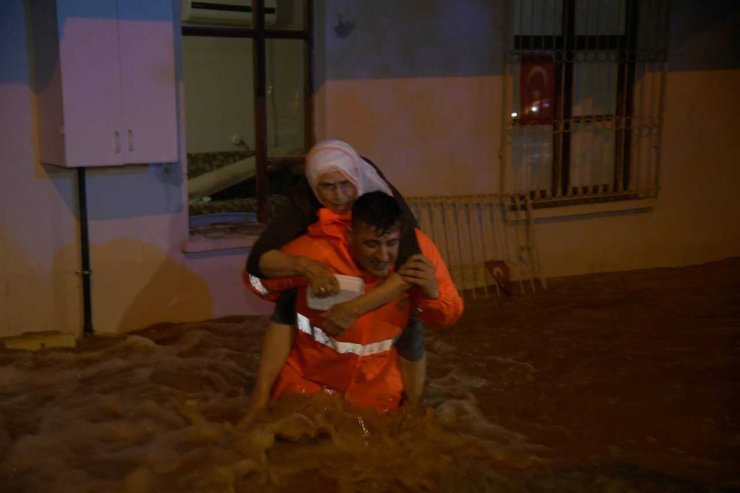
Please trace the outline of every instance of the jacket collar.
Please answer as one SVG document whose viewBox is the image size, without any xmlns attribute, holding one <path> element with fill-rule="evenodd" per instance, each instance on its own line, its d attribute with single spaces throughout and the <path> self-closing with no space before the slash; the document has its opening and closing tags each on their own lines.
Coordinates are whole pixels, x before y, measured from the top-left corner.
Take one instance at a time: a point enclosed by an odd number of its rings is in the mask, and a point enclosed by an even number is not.
<svg viewBox="0 0 740 493">
<path fill-rule="evenodd" d="M 318 221 L 309 226 L 308 231 L 308 236 L 319 238 L 329 238 L 338 240 L 347 247 L 349 246 L 346 236 L 346 229 L 351 223 L 351 214 L 342 214 L 336 213 L 324 207 L 318 210 Z"/>
</svg>

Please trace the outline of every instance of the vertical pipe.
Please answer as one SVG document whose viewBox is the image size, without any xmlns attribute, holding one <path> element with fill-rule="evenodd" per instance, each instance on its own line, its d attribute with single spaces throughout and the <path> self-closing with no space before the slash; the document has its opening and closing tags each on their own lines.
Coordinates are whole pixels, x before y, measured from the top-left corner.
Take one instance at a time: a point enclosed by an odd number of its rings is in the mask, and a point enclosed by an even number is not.
<svg viewBox="0 0 740 493">
<path fill-rule="evenodd" d="M 78 203 L 81 251 L 81 269 L 80 274 L 82 279 L 83 301 L 83 335 L 88 336 L 93 335 L 92 316 L 91 287 L 90 253 L 89 248 L 88 223 L 85 177 L 85 168 L 80 166 L 77 170 Z"/>
</svg>

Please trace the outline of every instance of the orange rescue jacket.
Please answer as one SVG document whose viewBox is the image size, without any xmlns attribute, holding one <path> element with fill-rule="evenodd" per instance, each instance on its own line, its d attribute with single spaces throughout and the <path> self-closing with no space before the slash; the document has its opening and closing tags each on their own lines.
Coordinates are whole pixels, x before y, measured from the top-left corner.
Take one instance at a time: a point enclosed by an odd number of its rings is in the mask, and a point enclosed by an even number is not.
<svg viewBox="0 0 740 493">
<path fill-rule="evenodd" d="M 347 330 L 336 338 L 328 336 L 321 328 L 323 312 L 308 308 L 306 300 L 306 278 L 259 279 L 245 273 L 245 284 L 253 291 L 264 298 L 274 300 L 284 290 L 298 287 L 296 306 L 298 329 L 293 347 L 273 389 L 273 399 L 285 393 L 313 393 L 325 390 L 340 392 L 350 404 L 373 408 L 382 413 L 395 409 L 400 403 L 403 389 L 397 352 L 394 347 L 395 340 L 406 325 L 413 310 L 417 309 L 419 318 L 430 325 L 447 326 L 457 321 L 463 310 L 462 300 L 437 249 L 428 237 L 417 229 L 417 236 L 422 252 L 434 265 L 440 293 L 437 299 L 429 299 L 418 293 L 416 288 L 392 301 L 357 318 Z M 362 277 L 366 291 L 374 288 L 381 280 L 363 271 L 354 261 L 344 232 L 351 217 L 334 213 L 327 209 L 320 209 L 319 221 L 310 227 L 307 234 L 292 241 L 281 250 L 286 253 L 307 257 L 327 264 L 335 273 Z"/>
</svg>

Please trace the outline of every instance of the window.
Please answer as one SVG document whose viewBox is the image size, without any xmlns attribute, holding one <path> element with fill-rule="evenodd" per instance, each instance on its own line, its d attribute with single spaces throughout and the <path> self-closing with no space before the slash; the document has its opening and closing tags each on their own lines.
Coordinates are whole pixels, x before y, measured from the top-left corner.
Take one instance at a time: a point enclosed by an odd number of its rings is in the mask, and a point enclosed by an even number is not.
<svg viewBox="0 0 740 493">
<path fill-rule="evenodd" d="M 503 191 L 526 196 L 536 207 L 657 196 L 662 92 L 665 72 L 668 0 L 511 0 L 508 4 L 510 32 L 507 36 L 507 75 L 505 140 L 507 147 Z"/>
<path fill-rule="evenodd" d="M 201 220 L 193 222 L 193 218 L 214 214 L 239 216 L 248 221 L 267 222 L 271 213 L 285 198 L 284 192 L 302 175 L 303 156 L 313 140 L 311 106 L 311 46 L 312 2 L 308 0 L 218 0 L 202 1 L 182 0 L 182 49 L 185 96 L 184 114 L 188 172 L 188 184 L 191 224 L 206 224 Z"/>
</svg>

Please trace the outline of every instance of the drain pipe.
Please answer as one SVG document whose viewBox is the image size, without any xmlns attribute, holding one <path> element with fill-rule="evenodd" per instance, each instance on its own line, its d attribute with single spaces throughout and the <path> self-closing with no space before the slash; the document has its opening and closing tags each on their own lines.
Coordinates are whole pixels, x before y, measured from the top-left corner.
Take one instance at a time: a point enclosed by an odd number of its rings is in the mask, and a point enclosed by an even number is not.
<svg viewBox="0 0 740 493">
<path fill-rule="evenodd" d="M 77 170 L 77 180 L 79 215 L 80 235 L 81 249 L 81 270 L 79 273 L 82 279 L 83 301 L 83 311 L 84 321 L 83 332 L 84 336 L 88 336 L 93 335 L 92 316 L 91 310 L 92 306 L 91 299 L 91 280 L 90 259 L 88 229 L 87 206 L 85 178 L 85 168 L 80 166 Z"/>
</svg>

